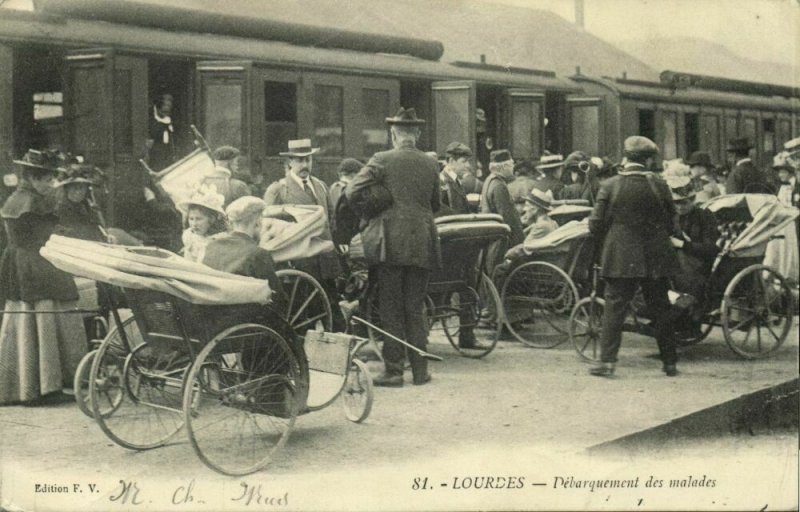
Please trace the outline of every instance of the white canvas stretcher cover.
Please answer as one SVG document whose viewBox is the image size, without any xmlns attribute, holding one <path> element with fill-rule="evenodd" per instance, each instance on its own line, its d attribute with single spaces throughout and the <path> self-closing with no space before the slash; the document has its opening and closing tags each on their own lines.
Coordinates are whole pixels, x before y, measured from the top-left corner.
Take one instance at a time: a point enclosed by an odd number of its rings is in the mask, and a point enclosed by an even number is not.
<svg viewBox="0 0 800 512">
<path fill-rule="evenodd" d="M 776 196 L 765 194 L 732 194 L 715 197 L 701 206 L 714 213 L 727 208 L 748 208 L 750 214 L 753 219 L 745 228 L 723 251 L 720 255 L 727 254 L 734 257 L 756 257 L 764 254 L 771 237 L 793 221 L 800 213 L 797 208 L 789 207 L 782 204 Z"/>
<path fill-rule="evenodd" d="M 331 239 L 327 216 L 323 207 L 318 205 L 274 205 L 266 207 L 262 215 L 270 220 L 265 221 L 261 236 L 260 246 L 270 252 L 275 263 L 312 257 L 322 253 L 334 251 L 334 245 Z M 275 216 L 282 217 L 291 216 L 296 222 L 281 220 Z"/>
<path fill-rule="evenodd" d="M 58 268 L 74 275 L 125 288 L 151 290 L 166 293 L 197 305 L 226 305 L 252 303 L 266 304 L 270 301 L 271 292 L 267 281 L 218 271 L 204 265 L 190 261 L 166 250 L 149 247 L 134 247 L 118 246 L 53 235 L 40 250 L 40 254 Z"/>
<path fill-rule="evenodd" d="M 547 250 L 555 250 L 562 249 L 567 250 L 569 246 L 564 244 L 567 242 L 589 236 L 589 232 L 588 219 L 583 219 L 579 221 L 571 221 L 566 223 L 545 236 L 531 241 L 526 240 L 523 244 L 523 248 L 526 254 L 530 254 Z"/>
</svg>

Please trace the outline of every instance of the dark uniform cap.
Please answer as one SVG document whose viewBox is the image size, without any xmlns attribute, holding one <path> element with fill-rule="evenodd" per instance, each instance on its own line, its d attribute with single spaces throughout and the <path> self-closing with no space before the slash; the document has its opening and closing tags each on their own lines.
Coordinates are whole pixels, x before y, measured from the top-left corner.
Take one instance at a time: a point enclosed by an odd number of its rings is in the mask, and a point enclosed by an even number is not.
<svg viewBox="0 0 800 512">
<path fill-rule="evenodd" d="M 364 164 L 358 160 L 353 158 L 345 158 L 339 165 L 337 169 L 337 174 L 353 175 L 360 171 Z"/>
<path fill-rule="evenodd" d="M 425 120 L 418 118 L 414 108 L 408 108 L 408 109 L 401 107 L 395 116 L 386 118 L 386 122 L 389 124 L 407 125 L 416 126 L 425 124 Z"/>
<path fill-rule="evenodd" d="M 490 163 L 501 163 L 512 160 L 513 161 L 511 154 L 508 149 L 502 149 L 498 150 L 490 152 Z"/>
<path fill-rule="evenodd" d="M 472 152 L 470 148 L 464 144 L 459 142 L 451 142 L 447 147 L 445 153 L 449 156 L 453 158 L 467 157 L 472 156 Z"/>
<path fill-rule="evenodd" d="M 627 155 L 633 154 L 652 155 L 658 154 L 659 150 L 657 146 L 653 141 L 646 137 L 640 136 L 630 136 L 624 140 L 624 153 Z"/>
<path fill-rule="evenodd" d="M 709 153 L 701 151 L 696 151 L 691 154 L 685 161 L 686 164 L 690 166 L 702 166 L 708 168 L 713 168 L 714 166 L 711 160 Z"/>
<path fill-rule="evenodd" d="M 221 161 L 229 161 L 235 158 L 240 155 L 240 151 L 236 148 L 231 146 L 221 146 L 216 149 L 213 154 L 214 160 Z"/>
<path fill-rule="evenodd" d="M 748 137 L 736 137 L 738 138 L 733 138 L 728 141 L 728 145 L 726 151 L 731 152 L 744 152 L 748 151 L 754 146 Z"/>
</svg>

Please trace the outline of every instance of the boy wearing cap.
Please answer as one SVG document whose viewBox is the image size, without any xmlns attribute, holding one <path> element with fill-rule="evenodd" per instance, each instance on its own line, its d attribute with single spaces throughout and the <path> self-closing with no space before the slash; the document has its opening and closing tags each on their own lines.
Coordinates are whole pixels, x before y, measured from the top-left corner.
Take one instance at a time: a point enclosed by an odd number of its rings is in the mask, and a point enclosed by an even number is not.
<svg viewBox="0 0 800 512">
<path fill-rule="evenodd" d="M 446 149 L 446 161 L 445 166 L 440 175 L 442 182 L 442 205 L 449 207 L 450 214 L 466 214 L 471 212 L 471 208 L 467 198 L 468 194 L 476 192 L 474 183 L 466 183 L 465 178 L 470 174 L 472 152 L 468 146 L 459 142 L 451 142 Z"/>
<path fill-rule="evenodd" d="M 275 272 L 275 265 L 269 252 L 258 245 L 263 225 L 262 213 L 266 205 L 263 200 L 250 196 L 235 199 L 225 210 L 230 226 L 230 232 L 217 234 L 207 244 L 202 263 L 212 268 L 235 274 L 267 280 L 273 293 L 273 305 L 277 311 L 284 312 L 286 302 L 280 281 Z"/>
<path fill-rule="evenodd" d="M 674 219 L 676 212 L 669 189 L 665 182 L 653 174 L 659 150 L 650 139 L 640 136 L 627 137 L 624 143 L 625 164 L 619 174 L 605 181 L 601 185 L 593 211 L 589 218 L 589 229 L 599 239 L 603 240 L 600 262 L 601 274 L 605 281 L 605 309 L 602 323 L 600 364 L 591 369 L 590 374 L 598 376 L 612 376 L 621 342 L 622 330 L 629 305 L 637 289 L 641 287 L 648 310 L 654 314 L 653 323 L 665 374 L 675 376 L 677 356 L 668 296 L 669 280 L 679 268 L 676 254 L 670 238 L 675 229 Z"/>
</svg>

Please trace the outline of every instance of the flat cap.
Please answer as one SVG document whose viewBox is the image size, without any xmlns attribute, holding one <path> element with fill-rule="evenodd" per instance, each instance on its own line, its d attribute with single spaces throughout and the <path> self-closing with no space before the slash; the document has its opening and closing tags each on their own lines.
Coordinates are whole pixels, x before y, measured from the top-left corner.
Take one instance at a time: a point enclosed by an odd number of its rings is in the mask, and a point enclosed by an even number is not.
<svg viewBox="0 0 800 512">
<path fill-rule="evenodd" d="M 451 142 L 447 147 L 445 153 L 449 156 L 454 158 L 467 157 L 471 156 L 472 152 L 470 148 L 464 144 L 459 142 Z"/>
<path fill-rule="evenodd" d="M 267 205 L 262 199 L 252 196 L 245 196 L 232 201 L 224 211 L 232 223 L 245 222 L 257 216 L 260 216 Z"/>
<path fill-rule="evenodd" d="M 502 149 L 498 150 L 490 152 L 490 163 L 501 163 L 509 161 L 513 161 L 510 151 L 506 149 Z"/>
<path fill-rule="evenodd" d="M 646 137 L 636 135 L 638 136 L 631 136 L 625 139 L 624 144 L 624 154 L 658 154 L 659 150 L 657 146 L 653 141 Z"/>
<path fill-rule="evenodd" d="M 240 155 L 240 151 L 236 148 L 232 146 L 220 146 L 214 150 L 213 154 L 214 160 L 221 161 L 228 161 L 233 159 Z"/>
</svg>

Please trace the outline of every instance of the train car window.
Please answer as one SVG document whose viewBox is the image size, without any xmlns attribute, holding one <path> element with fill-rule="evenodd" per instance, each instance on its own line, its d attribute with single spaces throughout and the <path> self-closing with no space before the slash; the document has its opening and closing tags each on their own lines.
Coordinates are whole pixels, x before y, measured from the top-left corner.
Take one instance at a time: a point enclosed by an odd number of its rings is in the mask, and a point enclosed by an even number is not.
<svg viewBox="0 0 800 512">
<path fill-rule="evenodd" d="M 771 158 L 774 154 L 775 148 L 775 123 L 774 119 L 762 119 L 763 148 L 763 152 Z"/>
<path fill-rule="evenodd" d="M 663 135 L 662 144 L 662 153 L 664 159 L 672 159 L 677 158 L 677 112 L 663 112 L 662 119 L 662 131 Z"/>
<path fill-rule="evenodd" d="M 655 132 L 655 112 L 651 109 L 640 109 L 638 111 L 638 117 L 639 127 L 638 134 L 645 137 L 655 140 L 656 139 Z"/>
<path fill-rule="evenodd" d="M 732 139 L 738 137 L 737 117 L 733 116 L 726 116 L 725 123 L 725 141 L 727 142 Z"/>
<path fill-rule="evenodd" d="M 591 155 L 600 155 L 599 138 L 599 122 L 600 116 L 599 109 L 599 105 L 573 105 L 571 111 L 572 133 L 572 151 L 578 150 L 583 151 Z"/>
<path fill-rule="evenodd" d="M 320 156 L 342 156 L 344 152 L 343 88 L 338 86 L 320 85 L 315 85 L 314 90 L 314 139 L 321 149 Z"/>
<path fill-rule="evenodd" d="M 743 121 L 743 136 L 748 137 L 753 144 L 757 147 L 757 126 L 756 119 L 751 117 L 745 117 Z"/>
<path fill-rule="evenodd" d="M 213 148 L 225 145 L 230 145 L 238 148 L 242 148 L 242 83 L 238 81 L 214 82 L 209 81 L 204 87 L 203 110 L 205 118 L 205 137 Z"/>
<path fill-rule="evenodd" d="M 38 92 L 33 94 L 33 116 L 35 121 L 39 121 L 50 120 L 58 118 L 63 118 L 63 96 L 61 92 Z"/>
<path fill-rule="evenodd" d="M 130 154 L 133 152 L 133 127 L 131 122 L 132 116 L 131 108 L 132 104 L 132 92 L 131 71 L 126 69 L 115 69 L 114 72 L 113 117 L 114 129 L 114 147 L 115 153 Z"/>
<path fill-rule="evenodd" d="M 369 158 L 375 153 L 387 149 L 389 141 L 388 131 L 386 127 L 385 118 L 391 115 L 389 103 L 390 103 L 389 91 L 380 89 L 368 89 L 366 88 L 362 90 L 362 104 L 363 108 L 362 117 L 362 145 L 361 143 L 362 156 Z"/>
<path fill-rule="evenodd" d="M 700 137 L 699 114 L 686 112 L 684 116 L 685 153 L 688 155 L 700 149 Z"/>
<path fill-rule="evenodd" d="M 791 121 L 787 119 L 782 119 L 779 123 L 780 132 L 779 133 L 780 140 L 778 141 L 782 144 L 791 139 L 792 137 Z"/>
<path fill-rule="evenodd" d="M 721 157 L 720 150 L 719 116 L 714 115 L 703 115 L 702 142 L 702 148 L 710 154 L 713 160 L 719 162 Z"/>
<path fill-rule="evenodd" d="M 277 155 L 286 148 L 289 140 L 296 138 L 297 134 L 297 88 L 295 83 L 265 81 L 264 86 L 264 104 L 265 108 L 264 131 L 264 147 L 266 155 Z"/>
</svg>

